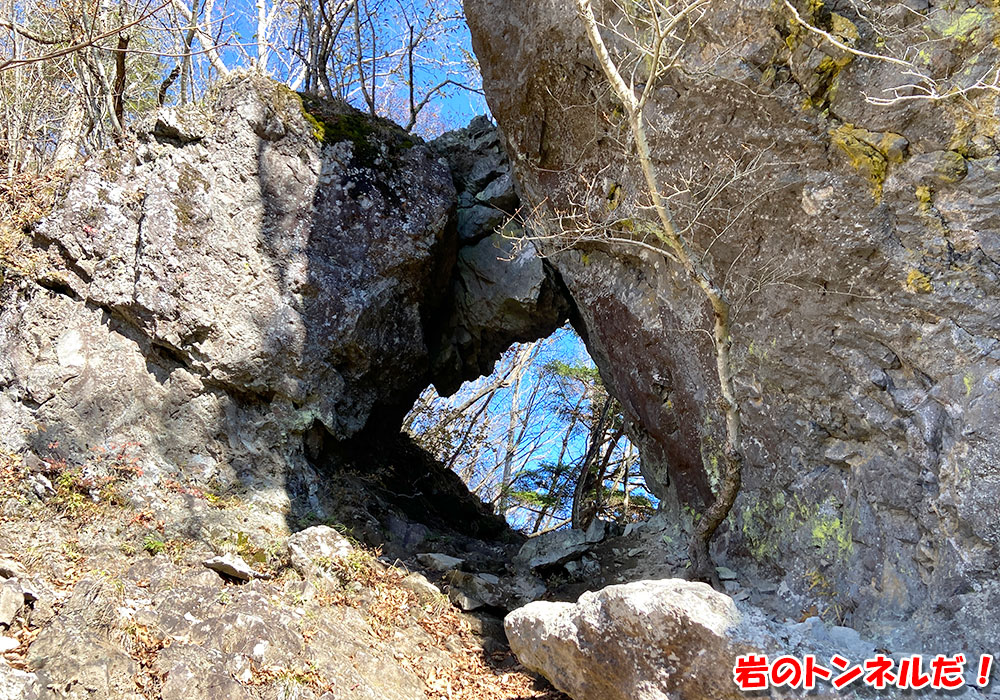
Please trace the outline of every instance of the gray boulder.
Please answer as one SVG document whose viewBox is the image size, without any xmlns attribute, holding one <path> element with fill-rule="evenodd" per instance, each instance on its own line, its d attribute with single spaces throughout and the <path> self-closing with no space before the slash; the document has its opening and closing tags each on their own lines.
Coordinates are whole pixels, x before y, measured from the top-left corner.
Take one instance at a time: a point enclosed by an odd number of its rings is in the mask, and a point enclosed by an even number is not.
<svg viewBox="0 0 1000 700">
<path fill-rule="evenodd" d="M 486 574 L 475 574 L 453 570 L 445 574 L 445 580 L 448 584 L 448 595 L 452 603 L 465 611 L 471 611 L 486 606 L 497 607 L 501 605 L 503 597 L 499 579 Z"/>
<path fill-rule="evenodd" d="M 598 592 L 584 594 L 576 604 L 535 602 L 509 614 L 504 625 L 513 651 L 524 665 L 546 676 L 555 686 L 577 700 L 665 700 L 669 698 L 728 700 L 744 697 L 730 678 L 734 657 L 748 647 L 735 643 L 730 631 L 739 625 L 740 616 L 732 601 L 703 584 L 674 581 L 636 583 L 606 588 Z"/>
<path fill-rule="evenodd" d="M 504 624 L 511 647 L 521 663 L 546 677 L 558 688 L 576 700 L 740 700 L 748 695 L 735 684 L 733 672 L 737 657 L 749 654 L 790 655 L 800 659 L 806 654 L 814 654 L 821 667 L 835 654 L 847 655 L 854 663 L 867 659 L 874 649 L 851 630 L 780 623 L 749 607 L 737 607 L 733 600 L 704 584 L 673 580 L 641 581 L 583 594 L 576 603 L 534 602 L 507 615 Z M 819 697 L 867 697 L 863 683 L 852 684 L 839 693 L 831 685 L 818 680 Z M 787 688 L 772 688 L 754 693 L 755 697 L 787 698 Z M 881 690 L 879 697 L 907 697 L 911 691 Z M 971 699 L 982 697 L 977 691 L 965 688 L 959 696 Z M 941 697 L 952 696 L 942 690 Z"/>
<path fill-rule="evenodd" d="M 515 568 L 525 571 L 560 565 L 579 559 L 595 545 L 604 539 L 608 525 L 603 521 L 595 519 L 586 531 L 575 529 L 567 529 L 551 531 L 529 539 L 521 548 L 513 561 Z"/>
<path fill-rule="evenodd" d="M 314 526 L 293 534 L 288 540 L 287 547 L 290 564 L 303 578 L 308 579 L 326 576 L 334 562 L 348 556 L 354 549 L 350 542 L 335 530 L 327 526 Z"/>
</svg>

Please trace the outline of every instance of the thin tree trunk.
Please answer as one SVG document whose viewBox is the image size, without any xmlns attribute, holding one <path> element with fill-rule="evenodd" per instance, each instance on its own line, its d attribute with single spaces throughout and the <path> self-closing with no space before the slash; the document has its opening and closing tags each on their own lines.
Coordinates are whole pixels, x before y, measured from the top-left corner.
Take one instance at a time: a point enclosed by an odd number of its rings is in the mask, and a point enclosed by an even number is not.
<svg viewBox="0 0 1000 700">
<path fill-rule="evenodd" d="M 124 114 L 124 95 L 126 83 L 126 53 L 130 39 L 125 34 L 119 34 L 115 62 L 116 71 L 113 87 L 113 110 L 120 129 L 118 135 L 119 141 L 124 134 L 125 119 Z"/>
<path fill-rule="evenodd" d="M 517 445 L 524 433 L 525 421 L 520 420 L 519 412 L 520 408 L 519 404 L 521 385 L 529 359 L 534 350 L 535 345 L 523 345 L 518 350 L 514 359 L 511 400 L 502 475 L 496 510 L 497 514 L 505 517 L 509 502 L 508 494 L 513 472 L 513 462 Z M 519 424 L 522 428 L 519 435 L 517 429 Z"/>
<path fill-rule="evenodd" d="M 579 420 L 579 412 L 585 397 L 585 393 L 581 393 L 574 408 L 571 413 L 571 419 L 563 437 L 560 450 L 553 472 L 552 482 L 550 484 L 548 492 L 551 497 L 556 494 L 558 483 L 571 436 Z M 542 523 L 547 515 L 548 507 L 544 505 L 533 526 L 532 532 L 538 532 Z"/>
<path fill-rule="evenodd" d="M 189 26 L 195 33 L 208 59 L 220 76 L 227 76 L 230 72 L 219 56 L 217 45 L 211 36 L 199 24 L 197 15 L 192 12 L 192 8 L 188 7 L 182 0 L 172 0 L 174 6 L 184 19 L 189 22 Z M 206 21 L 211 22 L 210 11 L 206 11 Z"/>
<path fill-rule="evenodd" d="M 730 305 L 723 292 L 691 252 L 687 243 L 677 231 L 666 201 L 663 197 L 648 141 L 643 107 L 653 88 L 654 76 L 650 76 L 639 98 L 621 75 L 604 42 L 590 0 L 577 0 L 588 38 L 599 62 L 615 94 L 625 107 L 639 162 L 653 206 L 661 225 L 656 234 L 691 279 L 701 290 L 709 303 L 713 317 L 713 337 L 720 394 L 720 408 L 725 418 L 726 440 L 720 490 L 696 524 L 689 546 L 691 565 L 689 572 L 691 579 L 709 581 L 718 587 L 719 582 L 709 551 L 709 544 L 717 528 L 726 518 L 740 490 L 743 460 L 740 408 L 736 399 L 730 353 L 732 342 L 730 331 Z M 650 65 L 659 66 L 662 37 L 658 16 L 655 23 L 658 34 Z M 671 31 L 683 14 L 704 3 L 694 3 L 673 19 L 666 32 Z"/>
<path fill-rule="evenodd" d="M 624 426 L 617 429 L 608 442 L 595 480 L 596 487 L 595 512 L 599 513 L 604 504 L 603 497 L 603 483 L 606 478 L 607 470 L 616 445 L 624 434 Z"/>
<path fill-rule="evenodd" d="M 583 519 L 582 507 L 591 468 L 599 452 L 603 439 L 613 399 L 609 396 L 605 398 L 599 414 L 598 422 L 592 427 L 588 449 L 581 469 L 578 475 L 574 491 L 571 514 L 572 528 L 577 529 L 584 529 L 590 523 L 584 524 Z"/>
<path fill-rule="evenodd" d="M 72 106 L 63 119 L 59 137 L 53 157 L 53 166 L 57 168 L 66 168 L 78 160 L 83 150 L 88 130 L 87 122 L 88 112 L 82 94 L 77 94 Z"/>
<path fill-rule="evenodd" d="M 355 2 L 353 10 L 354 14 L 355 38 L 356 46 L 356 67 L 358 74 L 359 83 L 363 97 L 369 109 L 370 114 L 374 116 L 376 113 L 376 109 L 374 99 L 374 95 L 369 93 L 366 80 L 363 64 L 364 61 L 359 2 Z M 372 68 L 373 76 L 375 71 L 375 66 L 373 62 Z"/>
</svg>

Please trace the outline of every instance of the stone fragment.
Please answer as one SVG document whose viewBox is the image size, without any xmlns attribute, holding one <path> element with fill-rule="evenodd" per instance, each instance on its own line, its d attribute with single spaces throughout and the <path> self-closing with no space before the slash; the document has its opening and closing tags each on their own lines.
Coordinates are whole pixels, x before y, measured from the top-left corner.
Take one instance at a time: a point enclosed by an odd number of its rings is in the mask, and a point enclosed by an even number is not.
<svg viewBox="0 0 1000 700">
<path fill-rule="evenodd" d="M 293 534 L 288 540 L 287 549 L 292 568 L 306 579 L 327 576 L 333 563 L 351 553 L 355 549 L 347 539 L 331 527 L 325 526 L 314 526 Z"/>
<path fill-rule="evenodd" d="M 24 597 L 20 587 L 13 584 L 9 581 L 0 586 L 0 627 L 4 627 L 9 628 L 23 607 L 24 603 Z"/>
<path fill-rule="evenodd" d="M 248 581 L 253 578 L 256 574 L 244 560 L 238 556 L 233 554 L 227 554 L 211 558 L 202 562 L 204 566 L 222 575 L 227 576 L 242 581 Z"/>
<path fill-rule="evenodd" d="M 572 529 L 548 532 L 530 539 L 523 545 L 514 559 L 514 567 L 531 570 L 549 566 L 561 565 L 578 558 L 591 549 L 593 543 L 588 540 L 587 534 L 579 530 Z"/>
<path fill-rule="evenodd" d="M 490 581 L 480 575 L 454 570 L 446 574 L 445 579 L 449 586 L 449 599 L 456 605 L 466 611 L 474 610 L 487 605 L 495 607 L 500 606 L 502 602 L 502 594 L 498 587 L 499 581 L 495 576 Z"/>
<path fill-rule="evenodd" d="M 626 525 L 623 535 L 628 536 L 638 531 L 647 523 L 641 522 L 631 522 Z"/>
<path fill-rule="evenodd" d="M 585 532 L 586 542 L 593 544 L 603 541 L 607 535 L 609 530 L 609 522 L 596 518 L 591 521 Z"/>
<path fill-rule="evenodd" d="M 33 492 L 38 498 L 43 500 L 56 492 L 50 480 L 42 474 L 32 474 L 28 476 L 28 481 L 31 486 Z"/>
<path fill-rule="evenodd" d="M 15 578 L 22 579 L 27 577 L 27 571 L 21 564 L 14 560 L 10 559 L 0 559 L 0 578 L 10 579 L 11 578 Z"/>
<path fill-rule="evenodd" d="M 718 575 L 720 580 L 734 580 L 738 579 L 738 574 L 730 568 L 723 566 L 717 566 L 716 571 Z"/>
<path fill-rule="evenodd" d="M 441 553 L 419 553 L 416 558 L 421 565 L 435 571 L 447 571 L 453 569 L 460 569 L 465 560 Z"/>
<path fill-rule="evenodd" d="M 420 523 L 416 523 L 390 515 L 388 519 L 388 532 L 389 540 L 400 547 L 404 551 L 412 551 L 421 545 L 430 533 L 430 529 Z"/>
</svg>

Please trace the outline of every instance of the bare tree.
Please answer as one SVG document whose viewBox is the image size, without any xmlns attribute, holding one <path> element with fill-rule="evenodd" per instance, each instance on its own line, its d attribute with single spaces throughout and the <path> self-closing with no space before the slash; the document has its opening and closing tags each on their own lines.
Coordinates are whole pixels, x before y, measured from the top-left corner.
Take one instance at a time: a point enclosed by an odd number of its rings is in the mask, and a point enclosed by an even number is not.
<svg viewBox="0 0 1000 700">
<path fill-rule="evenodd" d="M 651 151 L 644 108 L 661 78 L 674 64 L 685 39 L 678 31 L 697 21 L 711 0 L 691 0 L 679 2 L 652 0 L 639 6 L 620 7 L 616 22 L 599 23 L 590 0 L 577 0 L 580 17 L 598 64 L 614 96 L 621 106 L 631 139 L 631 148 L 641 171 L 651 211 L 657 223 L 649 229 L 654 242 L 643 244 L 679 265 L 692 285 L 700 291 L 712 318 L 711 331 L 719 393 L 718 409 L 724 420 L 725 440 L 720 468 L 718 493 L 695 522 L 689 548 L 691 578 L 718 583 L 714 565 L 709 554 L 709 544 L 715 532 L 731 510 L 740 489 L 744 459 L 740 407 L 736 394 L 732 359 L 732 307 L 721 276 L 714 272 L 677 225 Z M 611 34 L 623 48 L 623 58 L 616 59 L 605 40 L 602 31 Z"/>
<path fill-rule="evenodd" d="M 57 7 L 44 5 L 31 6 L 18 0 L 5 0 L 0 21 L 0 92 L 3 96 L 3 122 L 0 126 L 5 143 L 4 155 L 8 179 L 27 170 L 38 172 L 50 165 L 65 167 L 90 149 L 104 147 L 122 140 L 131 111 L 147 101 L 158 65 L 151 28 L 155 15 L 166 7 L 166 2 L 120 3 L 98 3 L 66 2 Z"/>
</svg>

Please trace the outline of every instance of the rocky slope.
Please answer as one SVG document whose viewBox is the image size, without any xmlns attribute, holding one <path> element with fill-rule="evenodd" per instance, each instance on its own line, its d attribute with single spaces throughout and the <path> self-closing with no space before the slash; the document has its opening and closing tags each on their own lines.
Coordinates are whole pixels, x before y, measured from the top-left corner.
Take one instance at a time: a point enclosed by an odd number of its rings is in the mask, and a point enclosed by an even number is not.
<svg viewBox="0 0 1000 700">
<path fill-rule="evenodd" d="M 743 0 L 712 5 L 677 50 L 678 66 L 656 83 L 646 110 L 656 167 L 675 198 L 679 218 L 734 301 L 733 353 L 749 461 L 736 510 L 718 541 L 718 556 L 741 568 L 782 583 L 788 609 L 812 610 L 862 629 L 888 648 L 962 648 L 980 654 L 1000 643 L 998 566 L 1000 562 L 997 367 L 998 193 L 1000 185 L 995 91 L 972 92 L 966 100 L 910 101 L 882 108 L 865 99 L 901 82 L 899 65 L 855 56 L 795 23 L 781 2 Z M 526 203 L 544 214 L 536 224 L 554 240 L 540 242 L 575 301 L 577 325 L 610 388 L 634 421 L 649 485 L 683 516 L 705 502 L 722 435 L 716 403 L 718 392 L 706 305 L 677 266 L 641 244 L 650 218 L 627 131 L 571 0 L 464 0 L 491 108 L 503 132 Z M 800 12 L 845 41 L 872 52 L 918 47 L 921 68 L 961 89 L 997 58 L 995 12 L 984 3 L 913 2 L 858 3 L 798 3 Z M 719 189 L 699 220 L 689 215 L 699 193 Z M 598 15 L 613 23 L 624 19 L 610 2 L 596 3 Z M 616 57 L 626 47 L 607 34 Z"/>
</svg>

